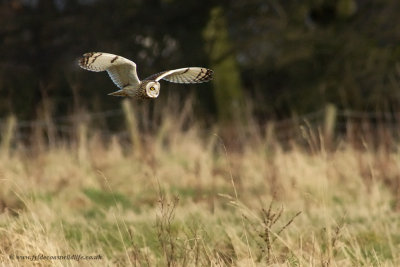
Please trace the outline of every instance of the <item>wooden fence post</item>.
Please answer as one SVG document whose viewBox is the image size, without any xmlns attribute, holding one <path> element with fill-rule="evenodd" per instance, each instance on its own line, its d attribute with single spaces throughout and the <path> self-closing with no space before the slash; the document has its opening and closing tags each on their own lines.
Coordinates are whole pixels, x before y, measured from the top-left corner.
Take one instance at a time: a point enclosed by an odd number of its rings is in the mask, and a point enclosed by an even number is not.
<svg viewBox="0 0 400 267">
<path fill-rule="evenodd" d="M 141 150 L 141 143 L 138 128 L 137 121 L 135 116 L 134 111 L 130 102 L 127 98 L 122 101 L 122 105 L 124 113 L 126 120 L 127 126 L 132 144 L 132 149 L 134 154 L 136 155 L 140 154 Z"/>
<path fill-rule="evenodd" d="M 3 157 L 7 157 L 8 155 L 9 157 L 11 144 L 14 137 L 16 126 L 16 118 L 14 115 L 10 115 L 7 120 L 6 125 L 4 130 L 3 128 L 1 143 L 1 156 Z"/>
<path fill-rule="evenodd" d="M 275 141 L 275 123 L 273 121 L 269 121 L 265 129 L 265 139 L 264 143 L 267 148 Z"/>
<path fill-rule="evenodd" d="M 337 108 L 332 104 L 328 104 L 325 109 L 325 116 L 324 127 L 323 131 L 325 144 L 328 148 L 331 147 L 334 135 L 335 125 L 336 127 L 337 112 Z"/>
<path fill-rule="evenodd" d="M 85 163 L 87 160 L 87 153 L 88 149 L 87 144 L 87 136 L 88 128 L 86 123 L 82 121 L 81 120 L 78 124 L 77 129 L 78 149 L 78 159 L 80 162 L 81 163 Z"/>
</svg>

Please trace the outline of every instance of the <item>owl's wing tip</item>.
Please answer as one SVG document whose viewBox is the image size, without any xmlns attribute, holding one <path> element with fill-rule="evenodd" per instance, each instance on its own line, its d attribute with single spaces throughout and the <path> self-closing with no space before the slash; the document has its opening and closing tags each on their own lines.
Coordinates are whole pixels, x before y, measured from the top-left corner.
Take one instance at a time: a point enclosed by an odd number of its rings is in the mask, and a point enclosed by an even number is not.
<svg viewBox="0 0 400 267">
<path fill-rule="evenodd" d="M 210 76 L 209 77 L 209 80 L 212 80 L 214 77 L 214 71 L 210 69 L 207 69 L 206 75 Z"/>
<path fill-rule="evenodd" d="M 89 57 L 96 53 L 97 52 L 86 52 L 88 53 L 84 53 L 83 56 L 84 57 Z"/>
<path fill-rule="evenodd" d="M 210 69 L 206 68 L 203 69 L 205 69 L 205 73 L 201 76 L 196 79 L 198 83 L 199 81 L 200 83 L 204 82 L 207 82 L 211 80 L 213 80 L 214 76 L 214 71 Z"/>
<path fill-rule="evenodd" d="M 89 62 L 89 58 L 95 53 L 93 52 L 87 52 L 89 53 L 85 53 L 80 57 L 76 60 L 78 65 L 82 68 L 87 69 L 87 66 Z"/>
</svg>

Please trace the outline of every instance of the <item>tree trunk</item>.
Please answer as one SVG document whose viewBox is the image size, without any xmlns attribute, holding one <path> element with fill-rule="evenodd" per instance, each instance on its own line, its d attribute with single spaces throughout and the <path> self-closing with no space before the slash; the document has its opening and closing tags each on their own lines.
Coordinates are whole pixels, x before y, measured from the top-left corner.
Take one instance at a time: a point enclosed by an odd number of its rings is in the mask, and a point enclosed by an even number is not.
<svg viewBox="0 0 400 267">
<path fill-rule="evenodd" d="M 210 57 L 211 68 L 214 70 L 214 80 L 213 80 L 215 100 L 217 107 L 219 121 L 224 125 L 242 121 L 243 115 L 243 94 L 241 84 L 241 79 L 234 52 L 229 37 L 226 18 L 222 7 L 218 6 L 211 9 L 209 20 L 203 33 L 206 44 L 207 53 Z"/>
</svg>

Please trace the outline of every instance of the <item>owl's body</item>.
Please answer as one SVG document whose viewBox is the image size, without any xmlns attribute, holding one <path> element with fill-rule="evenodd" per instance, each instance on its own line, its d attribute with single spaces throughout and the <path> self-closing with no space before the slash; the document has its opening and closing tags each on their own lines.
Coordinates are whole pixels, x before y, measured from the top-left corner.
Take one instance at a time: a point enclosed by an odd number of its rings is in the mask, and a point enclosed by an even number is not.
<svg viewBox="0 0 400 267">
<path fill-rule="evenodd" d="M 157 98 L 160 91 L 160 85 L 159 81 L 162 79 L 172 82 L 179 83 L 197 83 L 206 82 L 212 79 L 213 71 L 209 69 L 197 67 L 190 67 L 165 71 L 152 75 L 141 81 L 139 79 L 137 75 L 135 63 L 123 57 L 106 53 L 93 52 L 84 54 L 82 58 L 79 59 L 79 66 L 87 70 L 96 72 L 107 71 L 112 81 L 121 89 L 109 94 L 114 96 L 131 97 L 139 99 L 150 98 Z"/>
</svg>

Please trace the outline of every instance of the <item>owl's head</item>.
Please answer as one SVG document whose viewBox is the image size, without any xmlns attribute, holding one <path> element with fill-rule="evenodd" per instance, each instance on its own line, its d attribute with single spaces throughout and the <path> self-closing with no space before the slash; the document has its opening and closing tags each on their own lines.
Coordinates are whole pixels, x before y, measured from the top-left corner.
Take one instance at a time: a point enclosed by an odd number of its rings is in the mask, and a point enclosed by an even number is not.
<svg viewBox="0 0 400 267">
<path fill-rule="evenodd" d="M 152 98 L 157 98 L 160 92 L 160 83 L 157 81 L 151 81 L 146 84 L 145 90 L 147 97 Z"/>
</svg>

